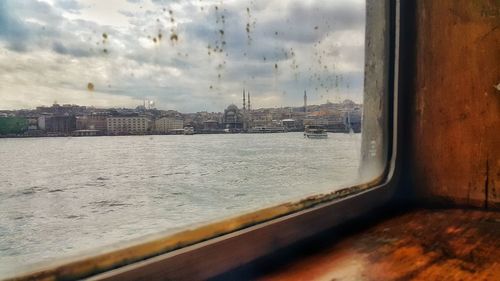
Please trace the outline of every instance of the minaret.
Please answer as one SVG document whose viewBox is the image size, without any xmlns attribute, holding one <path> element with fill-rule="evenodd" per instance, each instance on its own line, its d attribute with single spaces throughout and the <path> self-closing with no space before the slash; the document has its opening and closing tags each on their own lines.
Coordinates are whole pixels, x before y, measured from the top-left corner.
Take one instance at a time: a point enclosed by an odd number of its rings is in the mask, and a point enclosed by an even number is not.
<svg viewBox="0 0 500 281">
<path fill-rule="evenodd" d="M 307 95 L 305 90 L 304 93 L 304 112 L 307 113 Z"/>
<path fill-rule="evenodd" d="M 248 97 L 248 109 L 250 112 L 251 108 L 250 95 L 250 92 L 247 93 Z"/>
<path fill-rule="evenodd" d="M 243 89 L 243 111 L 247 110 L 246 109 L 245 93 L 245 89 Z"/>
</svg>

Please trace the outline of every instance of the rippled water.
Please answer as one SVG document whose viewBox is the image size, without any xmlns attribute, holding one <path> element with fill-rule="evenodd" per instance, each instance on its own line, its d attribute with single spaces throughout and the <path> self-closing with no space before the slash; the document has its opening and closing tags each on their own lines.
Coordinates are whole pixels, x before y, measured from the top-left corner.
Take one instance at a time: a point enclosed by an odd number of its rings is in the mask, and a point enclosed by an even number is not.
<svg viewBox="0 0 500 281">
<path fill-rule="evenodd" d="M 310 140 L 302 138 L 302 133 L 280 134 L 245 134 L 223 135 L 106 137 L 74 138 L 0 139 L 0 160 L 2 164 L 0 171 L 0 276 L 16 270 L 19 266 L 75 254 L 82 250 L 87 250 L 161 231 L 174 231 L 189 225 L 208 222 L 316 193 L 332 191 L 356 181 L 359 162 L 361 135 L 331 134 L 327 140 Z"/>
</svg>

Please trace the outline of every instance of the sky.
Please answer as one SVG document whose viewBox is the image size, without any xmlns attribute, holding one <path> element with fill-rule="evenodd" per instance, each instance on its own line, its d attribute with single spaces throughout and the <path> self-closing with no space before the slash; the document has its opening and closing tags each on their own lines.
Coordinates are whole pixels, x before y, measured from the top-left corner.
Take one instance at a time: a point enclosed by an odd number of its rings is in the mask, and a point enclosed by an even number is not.
<svg viewBox="0 0 500 281">
<path fill-rule="evenodd" d="M 182 112 L 221 111 L 232 103 L 241 108 L 243 90 L 250 92 L 252 108 L 298 106 L 303 105 L 303 94 L 307 91 L 309 104 L 340 101 L 348 98 L 362 103 L 364 59 L 365 0 L 254 0 L 250 1 L 188 0 L 0 0 L 0 109 L 27 109 L 56 102 L 102 107 L 137 107 L 146 99 L 154 101 L 157 108 L 178 110 Z"/>
</svg>

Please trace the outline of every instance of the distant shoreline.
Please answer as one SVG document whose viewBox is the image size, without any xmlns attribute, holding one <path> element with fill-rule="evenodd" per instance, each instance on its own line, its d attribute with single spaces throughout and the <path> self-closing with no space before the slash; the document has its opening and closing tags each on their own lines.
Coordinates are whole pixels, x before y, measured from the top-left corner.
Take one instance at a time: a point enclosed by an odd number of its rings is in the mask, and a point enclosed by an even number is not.
<svg viewBox="0 0 500 281">
<path fill-rule="evenodd" d="M 37 136 L 33 135 L 0 135 L 0 139 L 7 139 L 30 138 L 65 138 L 69 137 L 73 138 L 90 137 L 104 137 L 127 136 L 185 136 L 190 136 L 192 135 L 178 134 L 157 134 L 151 133 L 153 134 L 128 134 L 106 135 L 102 135 L 80 136 L 68 134 L 66 135 L 41 135 Z M 195 135 L 206 135 L 223 134 L 225 135 L 244 134 L 260 135 L 267 134 L 281 134 L 303 132 L 301 131 L 290 131 L 288 132 L 268 132 L 264 133 L 254 132 L 240 132 L 236 133 L 220 132 L 203 132 L 192 134 Z M 348 134 L 348 132 L 337 131 L 339 132 L 327 132 L 333 134 Z M 355 132 L 355 134 L 362 133 L 360 132 Z"/>
</svg>

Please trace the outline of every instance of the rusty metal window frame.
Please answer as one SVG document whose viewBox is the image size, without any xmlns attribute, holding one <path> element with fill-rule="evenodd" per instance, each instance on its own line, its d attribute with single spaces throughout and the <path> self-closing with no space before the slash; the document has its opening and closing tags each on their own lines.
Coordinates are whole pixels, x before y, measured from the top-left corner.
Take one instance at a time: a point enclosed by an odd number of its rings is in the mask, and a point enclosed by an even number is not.
<svg viewBox="0 0 500 281">
<path fill-rule="evenodd" d="M 291 202 L 249 213 L 193 229 L 189 229 L 173 234 L 161 233 L 85 254 L 69 259 L 62 259 L 51 264 L 45 264 L 34 270 L 23 272 L 5 280 L 74 280 L 85 278 L 93 280 L 201 280 L 216 276 L 306 238 L 361 215 L 384 204 L 393 197 L 397 185 L 401 159 L 398 152 L 398 139 L 402 138 L 398 132 L 398 95 L 397 90 L 399 49 L 399 0 L 367 0 L 366 7 L 364 112 L 363 123 L 361 177 L 372 178 L 369 182 L 327 194 L 323 194 L 306 198 L 297 202 Z M 372 171 L 384 171 L 374 175 Z"/>
</svg>

